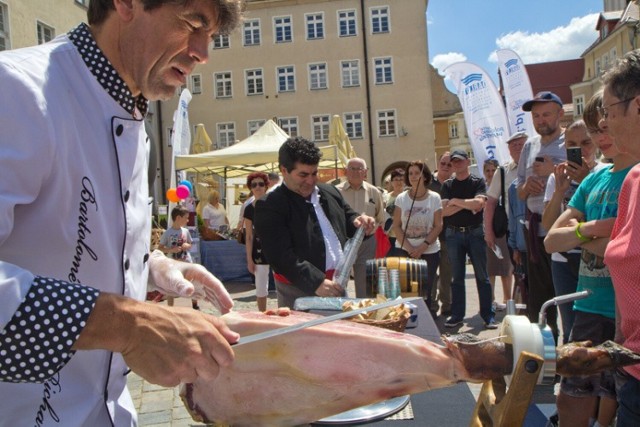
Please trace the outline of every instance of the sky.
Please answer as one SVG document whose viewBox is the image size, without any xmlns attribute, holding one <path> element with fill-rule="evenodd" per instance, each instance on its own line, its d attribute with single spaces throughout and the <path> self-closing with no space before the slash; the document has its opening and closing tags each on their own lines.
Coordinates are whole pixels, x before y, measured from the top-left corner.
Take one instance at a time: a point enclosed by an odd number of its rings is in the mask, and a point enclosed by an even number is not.
<svg viewBox="0 0 640 427">
<path fill-rule="evenodd" d="M 497 82 L 497 64 L 495 52 L 500 49 L 510 49 L 516 52 L 525 64 L 537 63 L 578 58 L 596 39 L 598 34 L 595 28 L 598 16 L 603 9 L 603 0 L 429 0 L 427 10 L 429 61 L 442 74 L 442 70 L 452 63 L 466 61 L 479 65 Z M 446 81 L 447 87 L 455 93 L 451 82 Z"/>
</svg>

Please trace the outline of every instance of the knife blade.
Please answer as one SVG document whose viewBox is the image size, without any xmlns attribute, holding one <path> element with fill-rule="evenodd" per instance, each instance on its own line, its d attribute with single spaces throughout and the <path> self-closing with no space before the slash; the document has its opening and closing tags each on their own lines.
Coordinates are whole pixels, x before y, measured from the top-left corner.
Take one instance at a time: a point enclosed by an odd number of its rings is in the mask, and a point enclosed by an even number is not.
<svg viewBox="0 0 640 427">
<path fill-rule="evenodd" d="M 363 313 L 397 305 L 407 302 L 413 301 L 422 298 L 420 297 L 405 298 L 386 301 L 386 302 L 354 310 L 320 318 L 305 322 L 259 333 L 240 338 L 236 343 L 231 346 L 237 346 L 247 344 L 258 341 L 293 332 L 314 326 L 352 317 L 357 315 Z"/>
</svg>

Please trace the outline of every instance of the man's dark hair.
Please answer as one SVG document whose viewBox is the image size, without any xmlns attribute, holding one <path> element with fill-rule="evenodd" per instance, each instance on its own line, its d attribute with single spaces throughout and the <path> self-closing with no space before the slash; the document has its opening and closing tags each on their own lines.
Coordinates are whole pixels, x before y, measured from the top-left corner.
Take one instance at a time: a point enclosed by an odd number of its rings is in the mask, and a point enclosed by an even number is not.
<svg viewBox="0 0 640 427">
<path fill-rule="evenodd" d="M 432 178 L 432 174 L 428 166 L 423 161 L 419 160 L 415 160 L 408 163 L 405 168 L 405 173 L 404 178 L 406 186 L 411 186 L 409 179 L 409 171 L 410 167 L 415 166 L 421 169 L 424 180 L 424 187 L 428 187 L 431 182 Z"/>
<path fill-rule="evenodd" d="M 614 66 L 603 75 L 603 83 L 615 97 L 621 100 L 628 100 L 625 105 L 625 109 L 627 108 L 631 99 L 640 94 L 640 49 L 636 49 L 625 54 L 622 58 L 618 59 Z"/>
<path fill-rule="evenodd" d="M 218 12 L 216 26 L 218 35 L 229 34 L 232 30 L 238 26 L 242 19 L 242 14 L 245 4 L 245 0 L 211 0 L 215 5 Z M 112 0 L 90 0 L 87 13 L 88 21 L 89 25 L 98 25 L 103 23 L 110 12 L 115 10 Z M 166 4 L 171 4 L 185 6 L 193 0 L 141 0 L 145 11 L 154 10 Z"/>
<path fill-rule="evenodd" d="M 181 205 L 177 205 L 172 209 L 171 213 L 171 217 L 174 222 L 178 216 L 179 217 L 189 214 L 189 210 L 185 207 Z"/>
<path fill-rule="evenodd" d="M 289 173 L 294 169 L 296 161 L 297 162 L 307 165 L 317 165 L 322 157 L 322 153 L 316 145 L 302 137 L 288 138 L 282 145 L 279 150 L 279 154 L 278 158 L 280 166 L 285 168 Z"/>
</svg>

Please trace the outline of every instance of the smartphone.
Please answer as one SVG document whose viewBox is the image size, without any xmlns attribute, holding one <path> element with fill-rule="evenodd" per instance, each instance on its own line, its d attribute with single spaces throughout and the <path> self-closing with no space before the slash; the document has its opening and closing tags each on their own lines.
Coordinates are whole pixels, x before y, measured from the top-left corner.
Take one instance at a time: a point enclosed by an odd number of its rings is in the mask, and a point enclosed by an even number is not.
<svg viewBox="0 0 640 427">
<path fill-rule="evenodd" d="M 582 159 L 581 148 L 579 147 L 568 147 L 566 148 L 567 154 L 567 160 L 575 163 L 579 165 L 582 165 Z"/>
</svg>

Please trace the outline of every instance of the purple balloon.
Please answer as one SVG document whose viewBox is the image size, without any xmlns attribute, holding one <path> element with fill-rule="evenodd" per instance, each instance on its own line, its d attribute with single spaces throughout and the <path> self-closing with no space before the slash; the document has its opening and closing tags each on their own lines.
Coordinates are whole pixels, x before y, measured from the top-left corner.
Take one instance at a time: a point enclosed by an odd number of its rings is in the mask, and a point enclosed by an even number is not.
<svg viewBox="0 0 640 427">
<path fill-rule="evenodd" d="M 190 194 L 190 192 L 189 188 L 185 185 L 179 185 L 176 189 L 176 193 L 178 197 L 178 198 L 182 200 L 187 198 Z"/>
</svg>

